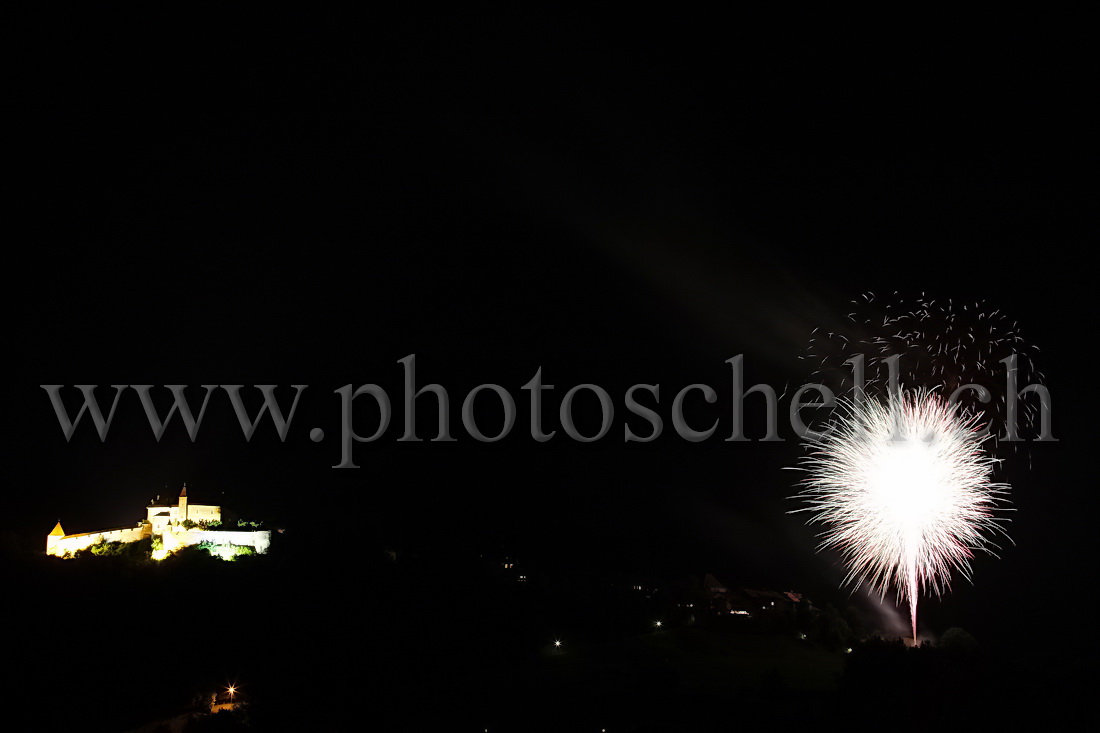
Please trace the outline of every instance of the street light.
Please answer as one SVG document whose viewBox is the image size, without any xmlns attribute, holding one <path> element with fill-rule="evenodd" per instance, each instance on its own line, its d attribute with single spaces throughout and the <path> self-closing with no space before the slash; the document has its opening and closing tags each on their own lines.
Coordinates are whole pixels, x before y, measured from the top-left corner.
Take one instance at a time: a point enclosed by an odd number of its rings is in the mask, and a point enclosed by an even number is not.
<svg viewBox="0 0 1100 733">
<path fill-rule="evenodd" d="M 662 626 L 662 621 L 659 620 L 655 622 L 655 626 L 658 628 L 661 628 Z"/>
</svg>

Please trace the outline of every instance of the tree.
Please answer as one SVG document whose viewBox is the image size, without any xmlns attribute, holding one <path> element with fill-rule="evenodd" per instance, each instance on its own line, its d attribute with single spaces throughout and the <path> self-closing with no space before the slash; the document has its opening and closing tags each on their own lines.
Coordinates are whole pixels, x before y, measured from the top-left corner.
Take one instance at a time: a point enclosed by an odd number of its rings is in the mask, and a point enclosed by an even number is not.
<svg viewBox="0 0 1100 733">
<path fill-rule="evenodd" d="M 963 629 L 957 627 L 953 627 L 945 631 L 939 642 L 939 646 L 949 653 L 960 655 L 968 656 L 974 653 L 977 648 L 977 642 L 975 638 Z"/>
<path fill-rule="evenodd" d="M 831 603 L 826 605 L 818 619 L 819 630 L 822 642 L 831 648 L 836 649 L 847 647 L 851 634 L 850 628 L 837 609 Z"/>
</svg>

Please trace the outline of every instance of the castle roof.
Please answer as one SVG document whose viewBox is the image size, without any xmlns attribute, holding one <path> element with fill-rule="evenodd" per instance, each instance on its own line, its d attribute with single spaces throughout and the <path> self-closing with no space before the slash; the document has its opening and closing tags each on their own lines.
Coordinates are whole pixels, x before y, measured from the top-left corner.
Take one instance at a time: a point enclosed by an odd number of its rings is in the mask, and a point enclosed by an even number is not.
<svg viewBox="0 0 1100 733">
<path fill-rule="evenodd" d="M 62 528 L 60 521 L 58 521 L 54 529 L 50 532 L 50 536 L 61 536 L 61 537 L 65 536 L 64 530 Z"/>
</svg>

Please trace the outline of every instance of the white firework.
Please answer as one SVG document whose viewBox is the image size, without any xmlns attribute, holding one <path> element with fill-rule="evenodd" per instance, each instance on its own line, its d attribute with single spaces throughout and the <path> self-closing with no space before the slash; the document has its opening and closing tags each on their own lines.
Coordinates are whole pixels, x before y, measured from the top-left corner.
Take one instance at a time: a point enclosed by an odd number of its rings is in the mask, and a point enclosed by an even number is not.
<svg viewBox="0 0 1100 733">
<path fill-rule="evenodd" d="M 849 571 L 844 583 L 868 584 L 884 596 L 891 585 L 909 605 L 914 641 L 918 600 L 922 589 L 930 589 L 938 595 L 948 589 L 953 571 L 971 579 L 970 561 L 977 550 L 992 552 L 996 547 L 988 535 L 1003 531 L 994 513 L 1004 502 L 1009 485 L 992 481 L 994 462 L 982 445 L 980 417 L 964 413 L 934 392 L 914 389 L 885 402 L 872 398 L 845 402 L 824 431 L 808 438 L 810 450 L 800 466 L 808 475 L 798 496 L 808 505 L 799 511 L 813 512 L 810 521 L 826 525 L 820 548 L 840 551 Z"/>
</svg>

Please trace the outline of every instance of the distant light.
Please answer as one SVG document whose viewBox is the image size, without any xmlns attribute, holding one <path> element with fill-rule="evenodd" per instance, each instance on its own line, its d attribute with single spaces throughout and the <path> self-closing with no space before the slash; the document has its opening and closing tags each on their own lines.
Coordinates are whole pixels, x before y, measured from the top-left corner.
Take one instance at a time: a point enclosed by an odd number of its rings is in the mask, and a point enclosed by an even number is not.
<svg viewBox="0 0 1100 733">
<path fill-rule="evenodd" d="M 655 626 L 659 628 L 662 626 L 662 622 L 659 620 L 655 622 Z"/>
<path fill-rule="evenodd" d="M 557 648 L 560 648 L 562 644 L 563 643 L 559 640 L 555 640 L 554 642 L 554 646 Z"/>
<path fill-rule="evenodd" d="M 236 692 L 236 687 L 234 686 L 228 686 L 227 690 L 230 696 L 234 696 Z"/>
<path fill-rule="evenodd" d="M 852 653 L 852 651 L 853 651 L 851 647 L 849 647 L 846 649 L 846 653 Z"/>
</svg>

